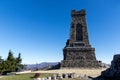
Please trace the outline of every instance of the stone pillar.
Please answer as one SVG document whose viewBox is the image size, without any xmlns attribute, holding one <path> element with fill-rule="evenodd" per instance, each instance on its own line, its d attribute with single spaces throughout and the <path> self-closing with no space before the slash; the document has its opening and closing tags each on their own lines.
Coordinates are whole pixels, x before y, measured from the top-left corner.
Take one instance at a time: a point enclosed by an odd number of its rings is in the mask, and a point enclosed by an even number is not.
<svg viewBox="0 0 120 80">
<path fill-rule="evenodd" d="M 48 77 L 48 80 L 52 80 L 51 77 Z"/>
</svg>

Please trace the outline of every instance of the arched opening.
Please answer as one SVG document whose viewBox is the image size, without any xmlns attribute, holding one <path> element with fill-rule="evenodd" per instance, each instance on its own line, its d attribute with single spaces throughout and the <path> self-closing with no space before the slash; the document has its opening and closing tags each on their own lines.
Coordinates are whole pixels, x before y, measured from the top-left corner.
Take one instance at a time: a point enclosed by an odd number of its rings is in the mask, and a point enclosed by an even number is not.
<svg viewBox="0 0 120 80">
<path fill-rule="evenodd" d="M 83 41 L 83 36 L 82 25 L 81 24 L 77 24 L 76 29 L 76 41 Z"/>
</svg>

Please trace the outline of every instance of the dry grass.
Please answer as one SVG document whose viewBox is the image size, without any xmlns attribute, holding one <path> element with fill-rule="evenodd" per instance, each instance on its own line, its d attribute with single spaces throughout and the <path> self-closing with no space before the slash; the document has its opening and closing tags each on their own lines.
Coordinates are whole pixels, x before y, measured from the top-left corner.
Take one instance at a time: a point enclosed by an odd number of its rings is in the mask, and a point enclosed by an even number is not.
<svg viewBox="0 0 120 80">
<path fill-rule="evenodd" d="M 82 76 L 87 75 L 87 76 L 96 77 L 100 75 L 101 73 L 101 71 L 105 70 L 105 68 L 97 69 L 79 69 L 75 68 L 77 69 L 73 68 L 75 69 L 61 69 L 55 70 L 51 70 L 41 71 L 43 70 L 39 71 L 37 71 L 29 72 L 31 71 L 27 72 L 29 71 L 23 73 L 23 72 L 19 74 L 21 75 L 12 76 L 4 77 L 0 79 L 1 80 L 32 80 L 29 78 L 35 74 L 29 74 L 31 75 L 25 73 L 46 73 L 44 74 L 48 73 L 46 74 L 51 73 L 60 73 L 58 74 L 67 73 L 75 73 Z M 81 80 L 78 78 L 74 79 L 70 78 L 72 79 L 68 78 L 70 79 L 65 78 L 67 79 L 61 79 L 64 80 Z"/>
<path fill-rule="evenodd" d="M 75 73 L 82 76 L 83 75 L 91 76 L 92 77 L 96 77 L 100 75 L 101 73 L 101 71 L 106 70 L 106 68 L 96 69 L 80 69 L 74 68 L 76 69 L 63 69 L 55 70 L 51 70 L 41 71 L 43 70 L 39 71 L 31 72 L 34 73 L 38 72 L 41 73 L 61 73 L 59 74 L 64 73 Z"/>
</svg>

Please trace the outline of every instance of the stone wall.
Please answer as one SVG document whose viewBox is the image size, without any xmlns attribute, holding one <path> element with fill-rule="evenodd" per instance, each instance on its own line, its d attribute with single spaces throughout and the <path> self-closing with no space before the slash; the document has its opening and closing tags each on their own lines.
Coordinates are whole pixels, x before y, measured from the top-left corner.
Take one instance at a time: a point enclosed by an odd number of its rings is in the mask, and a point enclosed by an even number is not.
<svg viewBox="0 0 120 80">
<path fill-rule="evenodd" d="M 61 67 L 70 68 L 79 68 L 77 67 L 82 68 L 100 68 L 100 66 L 99 63 L 100 65 L 99 61 L 89 61 L 85 60 L 87 61 L 83 60 L 73 60 L 75 61 L 69 60 L 63 60 L 61 64 L 63 66 Z"/>
</svg>

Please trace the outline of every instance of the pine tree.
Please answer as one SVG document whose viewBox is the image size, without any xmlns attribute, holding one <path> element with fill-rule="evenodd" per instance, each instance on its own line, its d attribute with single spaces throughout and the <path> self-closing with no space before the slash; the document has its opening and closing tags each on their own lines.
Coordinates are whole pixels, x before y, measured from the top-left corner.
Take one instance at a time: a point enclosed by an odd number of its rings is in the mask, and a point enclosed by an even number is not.
<svg viewBox="0 0 120 80">
<path fill-rule="evenodd" d="M 14 61 L 15 59 L 13 55 L 13 53 L 10 49 L 9 51 L 7 60 L 10 61 Z"/>
<path fill-rule="evenodd" d="M 20 71 L 23 67 L 25 65 L 20 64 L 22 63 L 21 53 L 19 53 L 17 58 L 16 59 L 13 55 L 13 53 L 10 49 L 8 55 L 8 56 L 6 60 L 2 59 L 0 55 L 0 73 L 5 74 L 10 73 L 8 72 Z"/>
<path fill-rule="evenodd" d="M 17 59 L 16 57 L 16 62 L 17 64 L 21 64 L 22 60 L 21 57 L 21 53 L 19 53 Z"/>
<path fill-rule="evenodd" d="M 19 53 L 17 58 L 16 59 L 16 71 L 21 71 L 19 70 L 23 68 L 23 66 L 21 63 L 22 61 L 21 57 L 21 53 Z"/>
<path fill-rule="evenodd" d="M 6 61 L 5 62 L 6 67 L 7 65 L 7 70 L 11 72 L 14 71 L 15 71 L 16 63 L 16 61 L 13 55 L 13 52 L 10 50 L 9 49 L 8 57 Z"/>
<path fill-rule="evenodd" d="M 3 65 L 2 64 L 4 60 L 3 60 L 1 56 L 0 57 L 0 75 L 2 73 Z"/>
</svg>

